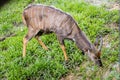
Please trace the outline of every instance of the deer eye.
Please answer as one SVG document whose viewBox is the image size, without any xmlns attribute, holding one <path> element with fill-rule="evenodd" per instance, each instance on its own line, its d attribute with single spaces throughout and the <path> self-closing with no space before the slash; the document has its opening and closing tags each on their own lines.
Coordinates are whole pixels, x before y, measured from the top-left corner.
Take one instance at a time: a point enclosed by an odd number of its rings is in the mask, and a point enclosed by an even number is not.
<svg viewBox="0 0 120 80">
<path fill-rule="evenodd" d="M 94 56 L 94 59 L 98 59 L 98 57 L 96 56 Z"/>
</svg>

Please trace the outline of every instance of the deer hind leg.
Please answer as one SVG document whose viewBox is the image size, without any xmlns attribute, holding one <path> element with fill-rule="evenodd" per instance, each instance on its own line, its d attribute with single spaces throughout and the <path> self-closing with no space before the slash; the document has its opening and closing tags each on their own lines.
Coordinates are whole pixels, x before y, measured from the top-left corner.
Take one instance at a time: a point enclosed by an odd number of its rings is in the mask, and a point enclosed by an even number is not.
<svg viewBox="0 0 120 80">
<path fill-rule="evenodd" d="M 25 36 L 23 39 L 23 57 L 25 57 L 26 53 L 26 46 L 28 41 Z"/>
<path fill-rule="evenodd" d="M 23 39 L 23 57 L 27 56 L 26 55 L 26 49 L 27 43 L 31 38 L 32 40 L 32 36 L 33 38 L 37 33 L 38 31 L 32 29 L 30 25 L 28 28 L 28 33 L 27 34 Z"/>
<path fill-rule="evenodd" d="M 65 47 L 63 38 L 62 37 L 58 37 L 59 43 L 60 41 L 60 46 L 64 54 L 65 61 L 69 60 L 68 59 Z"/>
<path fill-rule="evenodd" d="M 35 37 L 39 43 L 42 47 L 43 49 L 48 50 L 48 49 L 42 41 L 43 40 L 39 39 L 39 36 L 35 36 Z"/>
</svg>

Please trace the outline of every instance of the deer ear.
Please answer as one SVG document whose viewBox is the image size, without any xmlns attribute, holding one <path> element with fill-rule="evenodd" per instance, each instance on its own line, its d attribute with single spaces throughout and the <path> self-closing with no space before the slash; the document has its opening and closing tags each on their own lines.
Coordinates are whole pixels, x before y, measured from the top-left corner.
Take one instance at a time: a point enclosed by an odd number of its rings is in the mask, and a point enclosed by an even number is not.
<svg viewBox="0 0 120 80">
<path fill-rule="evenodd" d="M 95 40 L 94 44 L 96 47 L 96 49 L 97 47 L 99 52 L 101 52 L 102 47 L 103 43 L 103 40 L 101 35 L 99 35 L 98 37 L 97 35 L 96 42 Z"/>
<path fill-rule="evenodd" d="M 94 44 L 97 48 L 98 47 L 98 43 L 99 45 L 98 41 L 99 43 L 98 38 L 100 37 L 97 36 L 95 41 Z"/>
<path fill-rule="evenodd" d="M 100 53 L 103 45 L 103 39 L 101 35 L 100 38 L 100 44 L 98 48 L 98 50 Z"/>
</svg>

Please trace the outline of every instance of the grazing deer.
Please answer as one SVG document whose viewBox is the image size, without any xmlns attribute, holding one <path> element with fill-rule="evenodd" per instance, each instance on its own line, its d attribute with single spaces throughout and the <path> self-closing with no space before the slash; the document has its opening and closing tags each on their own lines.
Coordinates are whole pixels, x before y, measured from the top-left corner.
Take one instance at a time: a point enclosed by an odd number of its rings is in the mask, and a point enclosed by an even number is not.
<svg viewBox="0 0 120 80">
<path fill-rule="evenodd" d="M 44 5 L 40 5 L 34 4 L 35 5 L 31 5 L 24 9 L 24 11 L 22 15 L 23 21 L 23 23 L 27 25 L 28 29 L 28 33 L 27 34 L 23 39 L 23 57 L 25 57 L 26 53 L 26 49 L 27 43 L 31 38 L 35 37 L 43 48 L 46 50 L 48 50 L 48 49 L 39 37 L 40 36 L 43 34 L 51 33 L 52 32 L 56 33 L 58 39 L 61 47 L 64 54 L 65 60 L 68 60 L 66 53 L 64 42 L 64 39 L 69 39 L 75 42 L 79 49 L 86 54 L 87 54 L 90 59 L 97 64 L 97 65 L 102 66 L 102 63 L 100 57 L 102 44 L 102 40 L 100 37 L 101 41 L 100 41 L 101 43 L 99 49 L 97 49 L 96 45 L 98 44 L 98 40 L 93 44 L 88 40 L 86 36 L 83 32 L 78 26 L 78 25 L 75 21 L 69 14 L 65 13 L 60 10 L 56 9 L 56 8 Z"/>
</svg>

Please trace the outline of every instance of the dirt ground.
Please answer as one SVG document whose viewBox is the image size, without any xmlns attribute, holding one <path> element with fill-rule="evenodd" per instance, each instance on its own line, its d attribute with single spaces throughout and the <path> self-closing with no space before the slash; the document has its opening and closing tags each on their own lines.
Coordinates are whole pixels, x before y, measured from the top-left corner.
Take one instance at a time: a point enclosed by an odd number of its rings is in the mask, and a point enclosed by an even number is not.
<svg viewBox="0 0 120 80">
<path fill-rule="evenodd" d="M 118 0 L 84 0 L 87 2 L 96 6 L 105 6 L 107 8 L 105 9 L 111 10 L 115 10 L 113 9 L 120 10 L 120 1 Z"/>
</svg>

